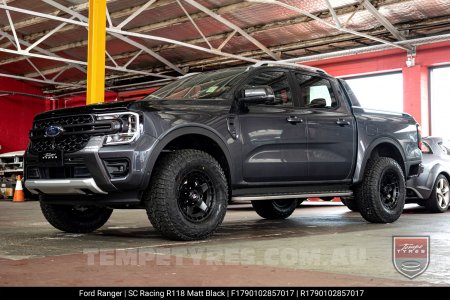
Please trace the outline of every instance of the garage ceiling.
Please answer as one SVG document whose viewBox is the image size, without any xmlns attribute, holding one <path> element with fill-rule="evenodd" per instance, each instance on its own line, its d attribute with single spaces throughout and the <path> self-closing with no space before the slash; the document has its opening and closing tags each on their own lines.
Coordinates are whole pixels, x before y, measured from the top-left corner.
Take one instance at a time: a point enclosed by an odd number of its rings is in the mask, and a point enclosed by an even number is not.
<svg viewBox="0 0 450 300">
<path fill-rule="evenodd" d="M 222 0 L 108 0 L 107 46 L 107 90 L 118 90 L 149 86 L 169 80 L 186 73 L 266 60 L 308 61 L 360 51 L 369 51 L 375 49 L 400 48 L 413 55 L 415 45 L 450 39 L 450 0 L 250 0 L 246 1 Z M 25 80 L 44 89 L 48 93 L 59 95 L 84 90 L 86 74 L 88 1 L 68 0 L 43 0 L 39 1 L 19 0 L 0 0 L 0 75 Z"/>
</svg>

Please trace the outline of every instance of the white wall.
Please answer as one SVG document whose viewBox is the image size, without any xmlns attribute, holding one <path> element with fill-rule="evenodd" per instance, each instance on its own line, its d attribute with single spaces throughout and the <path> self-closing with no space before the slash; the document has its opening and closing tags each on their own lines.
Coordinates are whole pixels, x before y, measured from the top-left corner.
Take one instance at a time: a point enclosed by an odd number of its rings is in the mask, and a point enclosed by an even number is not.
<svg viewBox="0 0 450 300">
<path fill-rule="evenodd" d="M 344 78 L 348 83 L 357 97 L 362 107 L 390 111 L 403 112 L 403 76 L 401 72 L 397 73 L 381 74 L 369 76 L 350 78 Z"/>
<path fill-rule="evenodd" d="M 439 136 L 445 138 L 446 140 L 450 140 L 450 66 L 446 67 L 432 68 L 430 72 L 431 107 L 431 130 L 433 136 Z"/>
</svg>

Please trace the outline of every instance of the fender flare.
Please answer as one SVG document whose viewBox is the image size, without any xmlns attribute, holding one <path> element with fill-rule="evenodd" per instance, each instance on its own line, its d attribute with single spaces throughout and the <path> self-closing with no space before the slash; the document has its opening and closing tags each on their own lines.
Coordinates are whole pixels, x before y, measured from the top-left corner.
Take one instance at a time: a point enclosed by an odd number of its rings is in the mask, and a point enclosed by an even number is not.
<svg viewBox="0 0 450 300">
<path fill-rule="evenodd" d="M 404 151 L 401 145 L 395 139 L 388 137 L 381 137 L 371 142 L 371 143 L 368 148 L 364 151 L 364 156 L 360 167 L 359 172 L 355 172 L 355 175 L 354 182 L 361 182 L 363 178 L 368 160 L 372 155 L 374 149 L 381 144 L 389 144 L 393 146 L 398 150 L 401 155 L 403 161 L 403 165 L 401 165 L 403 172 L 407 172 L 406 158 L 404 154 Z M 407 174 L 403 175 L 407 176 Z"/>
<path fill-rule="evenodd" d="M 229 149 L 227 146 L 225 141 L 221 138 L 220 139 L 220 134 L 216 132 L 205 126 L 199 125 L 191 125 L 187 126 L 179 127 L 173 129 L 158 139 L 157 143 L 156 143 L 151 151 L 151 154 L 147 162 L 146 167 L 145 176 L 143 180 L 143 188 L 146 189 L 150 183 L 151 176 L 156 162 L 164 148 L 171 142 L 177 138 L 182 136 L 187 135 L 193 134 L 200 135 L 207 137 L 214 141 L 219 146 L 223 153 L 227 161 L 231 180 L 234 169 Z"/>
</svg>

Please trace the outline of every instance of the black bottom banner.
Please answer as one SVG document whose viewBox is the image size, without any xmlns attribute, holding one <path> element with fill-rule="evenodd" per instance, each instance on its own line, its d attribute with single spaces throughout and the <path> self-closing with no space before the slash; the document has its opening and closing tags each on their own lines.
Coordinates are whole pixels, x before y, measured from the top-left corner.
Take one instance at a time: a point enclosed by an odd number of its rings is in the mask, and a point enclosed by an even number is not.
<svg viewBox="0 0 450 300">
<path fill-rule="evenodd" d="M 341 299 L 345 298 L 364 299 L 375 299 L 379 300 L 388 299 L 406 299 L 410 300 L 419 299 L 431 299 L 435 300 L 442 299 L 450 300 L 450 287 L 420 287 L 386 288 L 382 287 L 358 288 L 353 287 L 349 288 L 335 287 L 337 288 L 328 288 L 306 287 L 298 288 L 294 287 L 278 288 L 280 287 L 268 288 L 236 287 L 219 288 L 215 287 L 209 288 L 204 287 L 202 288 L 191 287 L 181 288 L 161 288 L 139 287 L 116 288 L 102 287 L 55 288 L 49 287 L 0 287 L 0 299 L 4 300 L 15 299 L 56 299 L 60 300 L 81 299 L 198 299 L 239 299 L 243 297 L 249 298 L 284 299 Z"/>
</svg>

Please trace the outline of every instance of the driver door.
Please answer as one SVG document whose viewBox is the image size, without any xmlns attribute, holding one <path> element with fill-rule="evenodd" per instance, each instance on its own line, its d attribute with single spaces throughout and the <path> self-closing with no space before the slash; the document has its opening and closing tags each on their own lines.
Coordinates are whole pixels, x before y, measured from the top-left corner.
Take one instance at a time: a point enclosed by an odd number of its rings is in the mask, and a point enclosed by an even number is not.
<svg viewBox="0 0 450 300">
<path fill-rule="evenodd" d="M 295 108 L 293 98 L 292 79 L 290 74 L 283 70 L 260 70 L 247 81 L 246 86 L 269 86 L 273 89 L 275 96 L 274 103 L 267 104 L 247 105 L 244 112 L 239 115 L 239 120 L 241 128 L 243 172 L 243 179 L 247 182 L 271 182 L 302 181 L 307 179 L 308 166 L 306 121 L 301 110 Z"/>
</svg>

